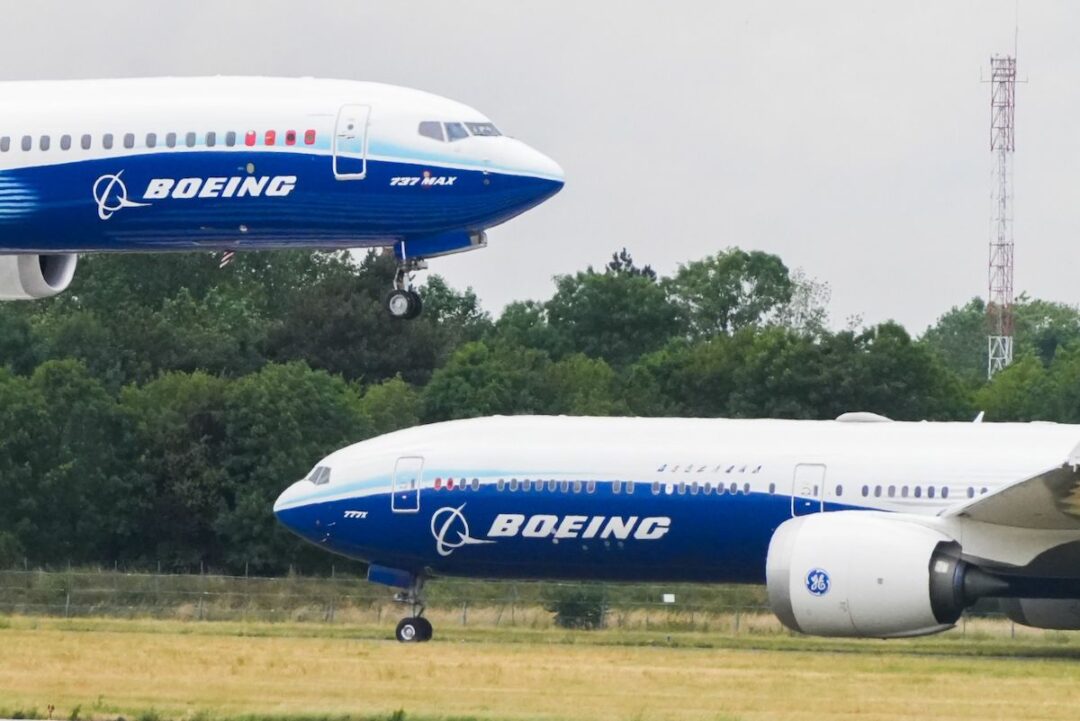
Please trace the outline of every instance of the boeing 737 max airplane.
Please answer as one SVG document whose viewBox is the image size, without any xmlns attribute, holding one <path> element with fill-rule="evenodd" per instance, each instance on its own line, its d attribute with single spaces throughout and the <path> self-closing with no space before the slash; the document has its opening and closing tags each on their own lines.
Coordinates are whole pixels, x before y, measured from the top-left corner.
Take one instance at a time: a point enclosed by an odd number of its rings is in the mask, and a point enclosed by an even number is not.
<svg viewBox="0 0 1080 721">
<path fill-rule="evenodd" d="M 506 221 L 551 197 L 563 186 L 563 173 L 557 163 L 520 141 L 503 135 L 487 117 L 463 104 L 423 92 L 376 83 L 309 79 L 213 77 L 0 83 L 0 299 L 30 299 L 56 295 L 71 283 L 78 253 L 200 250 L 393 248 L 400 268 L 386 303 L 392 315 L 408 319 L 420 313 L 420 299 L 412 287 L 411 276 L 428 258 L 485 247 L 485 230 Z"/>
<path fill-rule="evenodd" d="M 952 627 L 967 606 L 982 598 L 1004 598 L 1009 615 L 1019 623 L 1045 628 L 1080 629 L 1080 426 L 1035 423 L 1021 424 L 896 422 L 860 412 L 829 421 L 540 417 L 492 417 L 415 427 L 359 443 L 329 455 L 279 496 L 274 509 L 281 523 L 324 549 L 369 562 L 369 579 L 399 588 L 415 610 L 396 629 L 400 641 L 427 640 L 432 628 L 423 617 L 423 580 L 437 575 L 516 579 L 605 579 L 615 581 L 766 583 L 773 612 L 790 628 L 818 635 L 892 637 L 933 633 Z"/>
</svg>

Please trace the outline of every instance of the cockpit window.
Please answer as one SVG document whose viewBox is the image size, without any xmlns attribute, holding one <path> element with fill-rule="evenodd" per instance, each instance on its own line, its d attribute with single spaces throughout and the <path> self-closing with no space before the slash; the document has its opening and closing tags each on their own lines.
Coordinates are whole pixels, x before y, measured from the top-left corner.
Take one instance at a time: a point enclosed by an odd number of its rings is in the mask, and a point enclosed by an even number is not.
<svg viewBox="0 0 1080 721">
<path fill-rule="evenodd" d="M 501 132 L 496 127 L 493 123 L 465 123 L 468 130 L 473 136 L 500 136 Z"/>
<path fill-rule="evenodd" d="M 330 479 L 330 467 L 316 466 L 311 472 L 308 477 L 309 481 L 316 485 L 323 485 L 329 483 Z"/>
<path fill-rule="evenodd" d="M 461 123 L 453 122 L 445 123 L 445 127 L 448 138 L 451 142 L 469 137 L 469 134 Z"/>
<path fill-rule="evenodd" d="M 441 123 L 434 121 L 424 121 L 419 124 L 418 131 L 420 135 L 426 137 L 441 141 L 445 140 Z"/>
</svg>

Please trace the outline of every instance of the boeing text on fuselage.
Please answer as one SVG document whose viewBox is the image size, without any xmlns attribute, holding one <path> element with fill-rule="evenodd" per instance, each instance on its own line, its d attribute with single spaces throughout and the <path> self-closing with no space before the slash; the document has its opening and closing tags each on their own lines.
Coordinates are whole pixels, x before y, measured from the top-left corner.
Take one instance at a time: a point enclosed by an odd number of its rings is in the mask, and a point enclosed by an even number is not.
<svg viewBox="0 0 1080 721">
<path fill-rule="evenodd" d="M 231 177 L 191 178 L 172 179 L 168 178 L 152 178 L 141 196 L 144 201 L 168 199 L 187 200 L 216 198 L 273 197 L 286 197 L 296 188 L 297 176 L 235 176 Z M 125 208 L 147 207 L 152 204 L 148 202 L 135 202 L 128 200 L 128 191 L 120 173 L 103 175 L 94 182 L 92 192 L 98 207 L 98 215 L 101 220 L 108 220 L 118 211 Z"/>
</svg>

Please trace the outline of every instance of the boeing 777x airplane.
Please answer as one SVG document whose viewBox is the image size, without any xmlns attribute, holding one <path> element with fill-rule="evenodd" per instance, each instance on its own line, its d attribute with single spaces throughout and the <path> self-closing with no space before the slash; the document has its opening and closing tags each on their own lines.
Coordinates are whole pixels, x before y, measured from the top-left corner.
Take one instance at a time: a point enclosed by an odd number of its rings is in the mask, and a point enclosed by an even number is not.
<svg viewBox="0 0 1080 721">
<path fill-rule="evenodd" d="M 541 417 L 492 417 L 415 427 L 359 443 L 329 455 L 279 497 L 274 508 L 282 524 L 321 548 L 370 563 L 368 579 L 400 588 L 414 611 L 397 626 L 399 641 L 430 639 L 432 626 L 422 617 L 424 580 L 438 575 L 512 579 L 605 579 L 615 581 L 766 583 L 772 608 L 785 625 L 808 634 L 898 638 L 950 629 L 967 606 L 982 598 L 1003 598 L 1013 620 L 1041 628 L 1080 629 L 1080 426 L 1034 423 L 1023 424 L 896 422 L 872 414 L 856 413 L 827 421 Z"/>
<path fill-rule="evenodd" d="M 485 247 L 487 231 L 553 196 L 563 185 L 563 172 L 555 162 L 519 140 L 504 136 L 486 116 L 463 104 L 415 90 L 367 82 L 307 79 L 212 77 L 0 83 L 0 300 L 43 298 L 65 290 L 73 278 L 78 254 L 94 252 L 146 252 L 198 250 L 393 248 L 399 269 L 386 306 L 394 317 L 415 318 L 422 302 L 412 287 L 412 273 L 429 258 Z"/>
</svg>

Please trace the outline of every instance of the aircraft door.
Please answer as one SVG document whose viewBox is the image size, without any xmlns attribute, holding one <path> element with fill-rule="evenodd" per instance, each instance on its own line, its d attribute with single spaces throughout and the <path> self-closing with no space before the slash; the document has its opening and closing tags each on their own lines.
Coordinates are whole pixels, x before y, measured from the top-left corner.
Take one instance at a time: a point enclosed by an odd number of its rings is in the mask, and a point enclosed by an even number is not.
<svg viewBox="0 0 1080 721">
<path fill-rule="evenodd" d="M 359 180 L 366 177 L 367 136 L 371 107 L 364 105 L 346 105 L 340 109 L 336 121 L 333 148 L 333 170 L 335 177 L 340 180 Z"/>
<path fill-rule="evenodd" d="M 392 511 L 396 513 L 417 513 L 420 508 L 420 493 L 424 459 L 420 457 L 400 457 L 395 465 L 391 501 Z"/>
<path fill-rule="evenodd" d="M 795 468 L 793 477 L 792 502 L 791 512 L 793 517 L 811 514 L 824 510 L 824 495 L 826 475 L 826 466 L 822 464 L 798 464 Z"/>
</svg>

